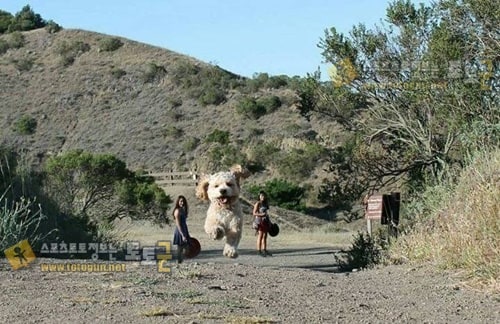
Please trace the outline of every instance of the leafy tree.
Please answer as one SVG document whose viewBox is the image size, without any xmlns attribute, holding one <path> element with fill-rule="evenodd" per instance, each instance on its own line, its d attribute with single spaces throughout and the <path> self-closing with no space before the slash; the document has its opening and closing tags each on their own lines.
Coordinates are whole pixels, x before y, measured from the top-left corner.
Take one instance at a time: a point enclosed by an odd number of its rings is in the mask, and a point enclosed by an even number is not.
<svg viewBox="0 0 500 324">
<path fill-rule="evenodd" d="M 46 25 L 45 27 L 48 33 L 53 34 L 59 32 L 62 28 L 61 26 L 52 20 L 48 20 Z"/>
<path fill-rule="evenodd" d="M 8 12 L 1 10 L 0 11 L 0 34 L 2 34 L 8 31 L 9 25 L 11 24 L 13 17 L 13 15 Z"/>
<path fill-rule="evenodd" d="M 0 245 L 9 246 L 21 239 L 28 237 L 34 249 L 40 248 L 40 239 L 52 241 L 59 241 L 96 242 L 98 235 L 97 224 L 88 223 L 88 217 L 75 217 L 71 214 L 61 211 L 56 202 L 47 195 L 43 183 L 44 174 L 29 164 L 23 154 L 12 148 L 0 146 L 0 241 Z"/>
<path fill-rule="evenodd" d="M 443 0 L 429 6 L 423 4 L 415 5 L 411 1 L 395 0 L 387 8 L 387 25 L 369 29 L 362 24 L 353 27 L 348 36 L 338 33 L 335 28 L 327 30 L 319 45 L 324 59 L 333 65 L 332 82 L 321 83 L 317 74 L 308 76 L 300 92 L 302 114 L 306 116 L 319 113 L 330 118 L 355 134 L 356 140 L 344 147 L 332 151 L 330 171 L 333 175 L 348 170 L 357 181 L 339 185 L 335 176 L 324 182 L 331 198 L 340 192 L 356 194 L 364 190 L 375 190 L 394 183 L 406 182 L 408 190 L 417 191 L 423 183 L 436 179 L 450 166 L 462 164 L 465 151 L 471 148 L 462 140 L 472 125 L 479 122 L 489 125 L 499 124 L 498 97 L 499 53 L 498 6 L 486 1 L 476 0 Z M 495 137 L 489 141 L 498 143 L 498 133 L 485 135 Z M 466 78 L 467 74 L 475 74 L 474 78 Z"/>
<path fill-rule="evenodd" d="M 62 211 L 84 218 L 88 217 L 90 221 L 97 223 L 108 222 L 114 219 L 128 216 L 134 218 L 149 218 L 161 224 L 167 221 L 165 212 L 171 199 L 164 194 L 163 190 L 155 185 L 153 179 L 142 177 L 127 169 L 124 162 L 109 154 L 96 155 L 79 150 L 75 150 L 49 159 L 46 164 L 46 182 L 50 196 L 60 204 Z"/>
<path fill-rule="evenodd" d="M 18 31 L 27 31 L 39 28 L 42 28 L 46 26 L 45 20 L 38 14 L 33 11 L 29 5 L 25 5 L 20 12 L 16 13 L 11 22 L 8 28 L 9 32 Z"/>
</svg>

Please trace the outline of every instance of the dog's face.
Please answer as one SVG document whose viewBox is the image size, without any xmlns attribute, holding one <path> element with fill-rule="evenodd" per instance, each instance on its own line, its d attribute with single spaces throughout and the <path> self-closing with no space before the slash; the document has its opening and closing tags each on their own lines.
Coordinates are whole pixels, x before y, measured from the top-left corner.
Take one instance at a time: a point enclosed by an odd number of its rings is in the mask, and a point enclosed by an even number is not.
<svg viewBox="0 0 500 324">
<path fill-rule="evenodd" d="M 227 206 L 232 204 L 238 197 L 240 193 L 240 188 L 238 183 L 233 173 L 227 172 L 220 172 L 210 176 L 208 183 L 207 194 L 208 198 L 211 202 L 215 202 L 222 206 Z"/>
<path fill-rule="evenodd" d="M 234 203 L 238 199 L 240 192 L 240 179 L 248 177 L 251 174 L 240 166 L 235 166 L 228 172 L 219 172 L 202 178 L 197 187 L 197 197 L 203 200 L 209 200 L 213 203 L 216 203 L 223 207 L 227 207 Z"/>
</svg>

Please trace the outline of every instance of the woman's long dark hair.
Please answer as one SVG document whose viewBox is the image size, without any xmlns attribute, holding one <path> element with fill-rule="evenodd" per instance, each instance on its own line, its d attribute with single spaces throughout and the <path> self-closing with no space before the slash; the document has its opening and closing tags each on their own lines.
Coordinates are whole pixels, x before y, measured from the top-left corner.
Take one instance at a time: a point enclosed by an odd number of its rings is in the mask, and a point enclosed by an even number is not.
<svg viewBox="0 0 500 324">
<path fill-rule="evenodd" d="M 184 206 L 186 213 L 187 216 L 188 212 L 188 205 L 187 200 L 183 195 L 179 195 L 176 200 L 175 205 L 175 206 L 172 212 L 172 216 L 174 216 L 174 214 L 175 210 L 181 208 L 179 204 L 179 202 L 182 198 L 184 201 Z"/>
<path fill-rule="evenodd" d="M 260 191 L 259 194 L 259 200 L 262 206 L 267 207 L 265 208 L 269 208 L 269 204 L 268 200 L 267 195 L 264 191 Z M 264 200 L 262 201 L 260 201 L 260 195 L 263 195 L 264 196 Z"/>
</svg>

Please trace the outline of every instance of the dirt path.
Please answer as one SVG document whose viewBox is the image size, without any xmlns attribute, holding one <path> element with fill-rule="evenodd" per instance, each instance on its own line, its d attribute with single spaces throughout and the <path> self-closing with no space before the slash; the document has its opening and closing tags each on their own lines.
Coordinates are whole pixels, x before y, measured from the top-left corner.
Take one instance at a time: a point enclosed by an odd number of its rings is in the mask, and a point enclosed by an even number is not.
<svg viewBox="0 0 500 324">
<path fill-rule="evenodd" d="M 394 266 L 371 270 L 348 273 L 337 273 L 333 255 L 338 250 L 334 245 L 305 242 L 298 243 L 294 240 L 278 240 L 279 236 L 269 242 L 273 256 L 264 258 L 254 252 L 254 236 L 250 233 L 245 234 L 240 247 L 240 257 L 234 260 L 222 257 L 222 243 L 218 241 L 206 241 L 197 226 L 192 225 L 193 233 L 201 239 L 203 250 L 197 258 L 188 260 L 181 264 L 169 263 L 171 273 L 159 273 L 155 263 L 125 262 L 126 272 L 41 272 L 42 263 L 63 264 L 64 260 L 38 259 L 27 268 L 13 271 L 5 260 L 0 260 L 0 279 L 2 290 L 0 301 L 0 323 L 67 323 L 73 321 L 103 323 L 338 323 L 500 323 L 500 296 L 488 295 L 462 287 L 453 275 L 433 273 L 425 267 Z M 145 242 L 165 233 L 151 233 L 153 229 L 146 229 L 151 235 Z M 81 265 L 86 261 L 73 261 Z"/>
<path fill-rule="evenodd" d="M 274 256 L 264 258 L 255 254 L 255 240 L 248 221 L 240 247 L 240 257 L 234 260 L 222 257 L 223 242 L 207 240 L 202 228 L 205 206 L 192 203 L 192 215 L 188 221 L 192 235 L 198 238 L 203 246 L 198 257 L 178 265 L 173 262 L 166 264 L 172 268 L 170 273 L 159 273 L 156 263 L 124 262 L 125 272 L 42 272 L 42 264 L 63 264 L 68 260 L 37 259 L 27 268 L 14 271 L 5 260 L 0 260 L 0 278 L 2 293 L 0 300 L 0 323 L 65 323 L 72 322 L 117 323 L 358 323 L 500 323 L 500 296 L 481 293 L 462 287 L 454 274 L 435 274 L 426 267 L 394 266 L 371 270 L 337 274 L 334 255 L 340 247 L 329 242 L 339 242 L 332 234 L 311 238 L 304 234 L 284 232 L 278 236 L 269 240 L 269 247 Z M 139 238 L 142 245 L 154 245 L 157 240 L 171 239 L 173 228 L 160 229 L 152 226 L 128 226 L 130 238 Z M 75 268 L 92 261 L 72 261 Z M 103 266 L 110 262 L 99 261 Z"/>
<path fill-rule="evenodd" d="M 60 260 L 37 260 L 29 269 L 13 271 L 4 263 L 0 264 L 0 280 L 2 284 L 2 295 L 0 299 L 0 323 L 65 323 L 74 321 L 104 323 L 317 323 L 500 323 L 499 297 L 486 295 L 462 288 L 452 276 L 433 274 L 424 268 L 394 267 L 344 274 L 303 269 L 304 263 L 316 263 L 326 251 L 322 247 L 275 251 L 273 258 L 264 258 L 251 255 L 243 256 L 236 262 L 220 258 L 217 251 L 208 250 L 198 258 L 173 267 L 171 274 L 159 273 L 155 266 L 128 262 L 125 272 L 87 273 L 41 272 L 40 262 L 61 263 Z"/>
</svg>

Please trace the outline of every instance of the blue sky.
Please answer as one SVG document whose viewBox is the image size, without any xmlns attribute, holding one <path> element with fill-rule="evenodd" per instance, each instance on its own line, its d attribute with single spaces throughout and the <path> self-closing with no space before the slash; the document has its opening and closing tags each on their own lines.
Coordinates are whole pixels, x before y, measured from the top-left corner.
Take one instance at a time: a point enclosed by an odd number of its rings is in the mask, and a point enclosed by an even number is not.
<svg viewBox="0 0 500 324">
<path fill-rule="evenodd" d="M 322 61 L 321 50 L 317 46 L 326 29 L 333 27 L 346 34 L 352 26 L 362 22 L 369 27 L 379 23 L 385 16 L 385 12 L 390 0 L 137 0 L 133 1 L 121 0 L 87 0 L 83 1 L 61 0 L 0 0 L 0 9 L 15 14 L 27 4 L 46 20 L 52 20 L 67 29 L 76 28 L 122 37 L 168 49 L 213 64 L 240 75 L 250 77 L 255 73 L 265 72 L 274 75 L 304 76 L 321 68 L 323 77 L 326 77 L 326 69 Z"/>
</svg>

